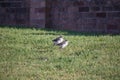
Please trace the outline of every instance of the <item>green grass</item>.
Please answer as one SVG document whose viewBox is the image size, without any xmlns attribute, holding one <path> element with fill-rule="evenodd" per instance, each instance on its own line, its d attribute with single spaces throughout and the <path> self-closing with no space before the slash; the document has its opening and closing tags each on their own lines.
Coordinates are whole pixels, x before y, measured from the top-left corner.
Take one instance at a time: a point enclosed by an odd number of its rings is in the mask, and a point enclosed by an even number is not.
<svg viewBox="0 0 120 80">
<path fill-rule="evenodd" d="M 11 28 L 3 27 L 5 28 L 0 28 L 0 80 L 120 80 L 120 35 L 112 35 L 106 34 L 108 35 L 94 34 L 81 33 L 66 31 L 58 31 L 43 29 L 29 29 Z M 70 42 L 68 46 L 64 49 L 59 49 L 59 47 L 57 46 L 53 46 L 52 41 L 50 41 L 60 35 L 63 35 L 65 39 L 69 40 Z"/>
</svg>

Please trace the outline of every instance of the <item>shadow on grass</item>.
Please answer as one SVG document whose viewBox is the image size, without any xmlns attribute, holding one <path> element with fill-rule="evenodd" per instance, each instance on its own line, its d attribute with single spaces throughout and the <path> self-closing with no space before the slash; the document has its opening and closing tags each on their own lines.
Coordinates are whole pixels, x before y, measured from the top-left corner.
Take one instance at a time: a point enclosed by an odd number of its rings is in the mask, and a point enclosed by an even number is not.
<svg viewBox="0 0 120 80">
<path fill-rule="evenodd" d="M 74 31 L 62 30 L 48 29 L 38 29 L 41 30 L 46 31 L 43 33 L 30 33 L 25 35 L 53 35 L 57 36 L 61 35 L 72 36 L 106 36 L 104 35 L 115 36 L 120 35 L 120 33 L 109 33 L 95 32 L 80 32 Z"/>
<path fill-rule="evenodd" d="M 53 29 L 45 28 L 32 27 L 20 26 L 0 26 L 0 27 L 5 28 L 9 28 L 22 29 L 29 29 L 33 30 L 31 29 L 37 30 L 41 30 L 45 32 L 43 33 L 29 33 L 24 35 L 58 35 L 56 36 L 61 35 L 74 36 L 105 36 L 103 35 L 115 36 L 120 35 L 120 33 L 114 33 L 110 32 L 112 33 L 98 32 L 80 32 L 76 31 L 62 30 Z"/>
</svg>

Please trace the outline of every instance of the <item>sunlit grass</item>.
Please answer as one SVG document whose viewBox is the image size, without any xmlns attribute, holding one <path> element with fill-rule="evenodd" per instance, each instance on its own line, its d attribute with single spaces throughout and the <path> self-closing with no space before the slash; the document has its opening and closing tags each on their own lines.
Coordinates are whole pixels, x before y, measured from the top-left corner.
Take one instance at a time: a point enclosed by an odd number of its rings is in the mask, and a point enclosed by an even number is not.
<svg viewBox="0 0 120 80">
<path fill-rule="evenodd" d="M 120 78 L 120 35 L 113 35 L 105 34 L 107 35 L 96 34 L 80 33 L 76 32 L 64 31 L 59 31 L 43 29 L 27 29 L 9 28 L 5 27 L 7 28 L 0 28 L 0 80 L 119 80 Z M 53 39 L 60 35 L 63 35 L 65 39 L 69 40 L 69 45 L 64 49 L 59 49 L 59 47 L 55 46 L 54 47 L 52 43 L 52 39 Z"/>
</svg>

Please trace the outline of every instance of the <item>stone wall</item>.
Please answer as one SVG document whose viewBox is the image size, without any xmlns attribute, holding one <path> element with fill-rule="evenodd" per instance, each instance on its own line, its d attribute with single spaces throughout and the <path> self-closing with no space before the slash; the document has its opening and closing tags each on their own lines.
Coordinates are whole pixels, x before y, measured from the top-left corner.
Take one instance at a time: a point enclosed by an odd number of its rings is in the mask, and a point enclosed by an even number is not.
<svg viewBox="0 0 120 80">
<path fill-rule="evenodd" d="M 57 29 L 71 30 L 85 32 L 111 32 L 109 33 L 113 32 L 120 33 L 120 0 L 54 0 L 54 2 L 51 1 L 51 0 L 47 0 L 49 1 L 49 6 L 47 5 L 50 10 L 49 12 L 49 16 L 47 16 L 47 18 L 51 18 L 46 21 L 51 23 L 48 23 L 48 27 L 54 28 Z"/>
<path fill-rule="evenodd" d="M 30 0 L 30 26 L 38 27 L 42 28 L 45 27 L 45 13 L 46 15 L 45 10 L 45 0 Z"/>
<path fill-rule="evenodd" d="M 42 27 L 58 29 L 65 30 L 69 30 L 83 32 L 95 32 L 120 33 L 120 0 L 0 0 L 0 25 L 20 25 L 37 27 L 41 28 Z"/>
<path fill-rule="evenodd" d="M 0 0 L 0 25 L 16 25 L 21 26 L 26 25 L 24 26 L 29 25 L 29 4 L 28 0 Z"/>
<path fill-rule="evenodd" d="M 0 25 L 12 25 L 21 26 L 38 27 L 42 28 L 40 27 L 45 27 L 45 0 L 0 0 Z"/>
</svg>

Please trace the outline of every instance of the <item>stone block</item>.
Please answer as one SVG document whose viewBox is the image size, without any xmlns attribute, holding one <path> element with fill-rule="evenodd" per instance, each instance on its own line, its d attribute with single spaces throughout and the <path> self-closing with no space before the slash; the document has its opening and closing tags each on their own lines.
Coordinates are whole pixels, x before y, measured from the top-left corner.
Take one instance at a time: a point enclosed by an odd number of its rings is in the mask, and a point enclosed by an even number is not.
<svg viewBox="0 0 120 80">
<path fill-rule="evenodd" d="M 0 8 L 0 14 L 5 13 L 6 13 L 6 8 Z"/>
<path fill-rule="evenodd" d="M 113 7 L 111 6 L 103 6 L 102 9 L 104 11 L 113 11 Z"/>
<path fill-rule="evenodd" d="M 87 12 L 85 13 L 79 13 L 79 17 L 82 18 L 95 18 L 96 16 L 94 12 Z"/>
<path fill-rule="evenodd" d="M 110 18 L 107 20 L 107 24 L 117 25 L 115 24 L 119 23 L 120 23 L 120 22 L 116 21 L 118 20 L 114 18 Z"/>
<path fill-rule="evenodd" d="M 118 25 L 114 24 L 107 24 L 107 30 L 118 30 Z"/>
<path fill-rule="evenodd" d="M 84 6 L 85 5 L 84 1 L 74 1 L 73 5 L 76 6 Z"/>
<path fill-rule="evenodd" d="M 96 23 L 96 26 L 97 30 L 104 32 L 106 31 L 106 24 L 100 23 Z"/>
<path fill-rule="evenodd" d="M 45 20 L 43 19 L 34 19 L 30 22 L 32 22 L 32 24 L 43 25 L 45 25 Z"/>
<path fill-rule="evenodd" d="M 15 13 L 16 12 L 16 8 L 6 8 L 6 12 L 9 13 Z"/>
<path fill-rule="evenodd" d="M 30 18 L 33 19 L 45 19 L 45 14 L 44 10 L 45 12 L 44 8 L 31 8 L 30 11 Z"/>
<path fill-rule="evenodd" d="M 96 13 L 96 17 L 101 18 L 106 18 L 106 12 L 98 12 L 100 13 Z"/>
<path fill-rule="evenodd" d="M 3 8 L 7 7 L 10 7 L 10 2 L 0 2 L 0 7 L 5 7 Z"/>
<path fill-rule="evenodd" d="M 89 7 L 79 7 L 79 12 L 89 12 Z"/>
<path fill-rule="evenodd" d="M 120 11 L 116 12 L 110 11 L 112 12 L 108 12 L 107 14 L 109 18 L 113 18 L 116 17 L 120 18 Z"/>
<path fill-rule="evenodd" d="M 98 5 L 106 5 L 107 4 L 107 0 L 94 0 L 95 4 Z"/>
<path fill-rule="evenodd" d="M 31 2 L 31 7 L 36 8 L 45 7 L 45 1 L 37 0 L 39 1 L 34 0 L 32 1 Z"/>
<path fill-rule="evenodd" d="M 96 20 L 97 23 L 106 24 L 107 23 L 107 19 L 105 18 L 100 18 Z"/>
<path fill-rule="evenodd" d="M 80 25 L 84 23 L 83 22 L 82 18 L 79 18 L 76 22 L 76 24 Z"/>
<path fill-rule="evenodd" d="M 45 7 L 41 7 L 43 8 L 35 8 L 35 13 L 45 13 Z"/>
<path fill-rule="evenodd" d="M 15 12 L 18 13 L 24 13 L 29 11 L 29 8 L 15 8 Z"/>
<path fill-rule="evenodd" d="M 46 7 L 46 2 L 44 1 L 42 1 L 40 5 L 42 6 L 40 7 Z"/>
<path fill-rule="evenodd" d="M 116 18 L 115 21 L 118 26 L 119 24 L 118 28 L 119 26 L 119 30 L 120 28 L 120 18 Z"/>
<path fill-rule="evenodd" d="M 11 2 L 10 7 L 23 7 L 24 4 L 22 3 L 12 3 Z"/>
<path fill-rule="evenodd" d="M 17 24 L 25 24 L 26 22 L 26 20 L 24 19 L 17 19 L 15 20 Z"/>
<path fill-rule="evenodd" d="M 1 1 L 0 4 L 1 7 L 10 7 L 8 8 L 13 7 L 24 7 L 25 5 L 24 1 L 15 1 L 11 0 L 13 1 Z"/>
<path fill-rule="evenodd" d="M 91 8 L 90 6 L 90 11 L 100 11 L 100 7 L 96 6 L 92 6 Z"/>
<path fill-rule="evenodd" d="M 120 30 L 119 25 L 113 24 L 107 24 L 107 32 L 110 33 L 120 33 Z"/>
</svg>

